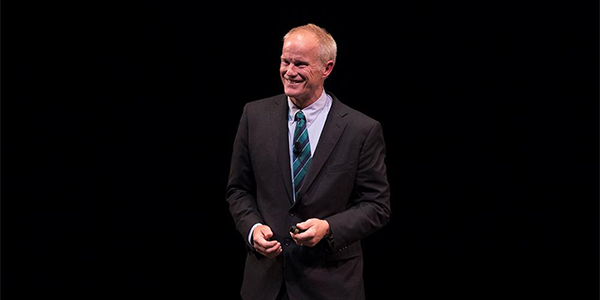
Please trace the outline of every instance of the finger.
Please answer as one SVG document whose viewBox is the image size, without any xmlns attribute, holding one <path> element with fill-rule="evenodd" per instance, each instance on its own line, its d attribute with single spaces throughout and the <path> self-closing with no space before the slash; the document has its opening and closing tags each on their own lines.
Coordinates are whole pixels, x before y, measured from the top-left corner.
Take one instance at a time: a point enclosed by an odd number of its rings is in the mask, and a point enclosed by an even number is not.
<svg viewBox="0 0 600 300">
<path fill-rule="evenodd" d="M 254 249 L 262 253 L 265 253 L 270 252 L 274 249 L 276 249 L 281 246 L 278 241 L 255 241 L 254 245 Z"/>
<path fill-rule="evenodd" d="M 268 254 L 263 254 L 265 257 L 270 258 L 274 258 L 280 255 L 282 252 L 283 251 L 282 248 L 280 248 L 276 251 Z"/>
<path fill-rule="evenodd" d="M 304 237 L 305 236 L 305 232 L 297 233 L 291 233 L 290 231 L 290 235 L 295 241 L 300 239 Z"/>
<path fill-rule="evenodd" d="M 278 242 L 276 242 L 274 246 L 267 248 L 264 249 L 264 252 L 268 254 L 270 254 L 278 252 L 281 248 L 281 244 Z"/>
<path fill-rule="evenodd" d="M 294 234 L 294 237 L 299 240 L 305 240 L 310 239 L 315 236 L 315 232 L 316 231 L 312 230 L 312 227 L 308 227 L 308 228 L 301 232 L 296 234 Z"/>
<path fill-rule="evenodd" d="M 313 237 L 314 236 L 309 233 L 305 232 L 297 234 L 292 234 L 292 238 L 293 238 L 296 244 L 301 245 L 309 244 Z"/>
<path fill-rule="evenodd" d="M 257 244 L 262 247 L 267 248 L 268 248 L 274 245 L 274 241 L 270 243 L 269 239 L 273 236 L 272 230 L 269 227 L 265 225 L 261 225 L 255 229 L 254 236 L 253 234 L 254 243 Z"/>
<path fill-rule="evenodd" d="M 310 219 L 304 222 L 298 223 L 296 225 L 301 231 L 305 231 L 312 227 L 312 222 L 310 222 Z"/>
<path fill-rule="evenodd" d="M 273 235 L 273 232 L 269 229 L 271 228 L 267 227 L 265 229 L 261 231 L 262 234 L 265 240 L 266 240 L 270 239 Z"/>
<path fill-rule="evenodd" d="M 277 245 L 279 243 L 276 241 L 270 241 L 260 238 L 256 240 L 255 241 L 255 245 L 263 249 L 268 249 L 273 247 Z"/>
<path fill-rule="evenodd" d="M 299 246 L 305 246 L 312 247 L 316 244 L 311 240 L 298 240 L 294 242 Z"/>
<path fill-rule="evenodd" d="M 262 225 L 258 227 L 257 226 L 257 230 L 260 236 L 261 236 L 266 240 L 270 239 L 273 235 L 273 233 L 270 227 L 265 225 Z"/>
<path fill-rule="evenodd" d="M 272 258 L 277 256 L 282 252 L 282 248 L 280 243 L 276 243 L 276 245 L 270 248 L 266 249 L 265 249 L 260 253 L 267 257 Z"/>
</svg>

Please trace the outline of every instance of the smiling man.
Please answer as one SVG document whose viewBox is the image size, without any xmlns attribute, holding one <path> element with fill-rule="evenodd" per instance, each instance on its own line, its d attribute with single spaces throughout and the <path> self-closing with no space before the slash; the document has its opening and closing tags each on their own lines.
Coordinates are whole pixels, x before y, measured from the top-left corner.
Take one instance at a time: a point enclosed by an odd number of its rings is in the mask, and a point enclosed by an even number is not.
<svg viewBox="0 0 600 300">
<path fill-rule="evenodd" d="M 390 219 L 390 195 L 385 163 L 385 145 L 380 123 L 343 104 L 332 94 L 324 89 L 324 83 L 336 64 L 337 45 L 331 35 L 313 23 L 292 29 L 284 36 L 280 67 L 280 75 L 284 89 L 284 94 L 248 103 L 243 112 L 234 144 L 226 196 L 230 211 L 237 228 L 247 242 L 248 249 L 241 295 L 245 300 L 302 299 L 364 299 L 362 239 L 384 226 Z"/>
<path fill-rule="evenodd" d="M 324 82 L 331 72 L 335 63 L 336 53 L 337 47 L 333 38 L 324 31 L 320 30 L 315 25 L 309 25 L 305 27 L 295 28 L 285 35 L 281 58 L 280 74 L 284 87 L 284 93 L 289 97 L 293 104 L 302 109 L 310 105 L 318 99 L 323 91 Z"/>
</svg>

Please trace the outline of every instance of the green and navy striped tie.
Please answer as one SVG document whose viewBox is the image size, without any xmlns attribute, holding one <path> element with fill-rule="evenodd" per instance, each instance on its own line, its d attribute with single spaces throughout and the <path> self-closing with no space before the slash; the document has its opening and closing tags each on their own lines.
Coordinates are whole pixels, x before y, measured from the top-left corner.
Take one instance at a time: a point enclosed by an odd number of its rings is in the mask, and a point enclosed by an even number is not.
<svg viewBox="0 0 600 300">
<path fill-rule="evenodd" d="M 307 129 L 305 116 L 302 111 L 298 111 L 295 116 L 296 123 L 297 122 L 294 135 L 293 152 L 293 180 L 295 199 L 301 189 L 302 183 L 308 171 L 312 159 L 308 133 Z"/>
</svg>

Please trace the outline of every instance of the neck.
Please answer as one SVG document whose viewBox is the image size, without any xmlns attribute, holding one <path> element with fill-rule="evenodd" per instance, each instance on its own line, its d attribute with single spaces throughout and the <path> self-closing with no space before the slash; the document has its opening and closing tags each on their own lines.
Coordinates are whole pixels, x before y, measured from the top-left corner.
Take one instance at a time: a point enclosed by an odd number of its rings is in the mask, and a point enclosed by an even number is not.
<svg viewBox="0 0 600 300">
<path fill-rule="evenodd" d="M 297 108 L 303 109 L 309 106 L 318 100 L 321 95 L 323 91 L 323 90 L 322 86 L 315 95 L 300 98 L 298 97 L 290 97 L 290 99 L 294 104 Z"/>
</svg>

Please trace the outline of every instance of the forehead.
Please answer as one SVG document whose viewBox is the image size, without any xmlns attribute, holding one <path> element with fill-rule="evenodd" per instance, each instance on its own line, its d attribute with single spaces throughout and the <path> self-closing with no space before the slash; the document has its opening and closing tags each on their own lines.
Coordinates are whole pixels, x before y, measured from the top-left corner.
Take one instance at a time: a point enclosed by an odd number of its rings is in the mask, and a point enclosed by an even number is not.
<svg viewBox="0 0 600 300">
<path fill-rule="evenodd" d="M 318 40 L 312 34 L 300 32 L 291 35 L 284 41 L 282 49 L 282 56 L 289 57 L 293 57 L 316 58 L 319 52 L 319 47 Z"/>
</svg>

